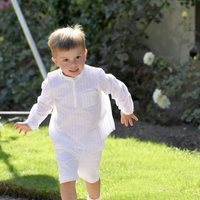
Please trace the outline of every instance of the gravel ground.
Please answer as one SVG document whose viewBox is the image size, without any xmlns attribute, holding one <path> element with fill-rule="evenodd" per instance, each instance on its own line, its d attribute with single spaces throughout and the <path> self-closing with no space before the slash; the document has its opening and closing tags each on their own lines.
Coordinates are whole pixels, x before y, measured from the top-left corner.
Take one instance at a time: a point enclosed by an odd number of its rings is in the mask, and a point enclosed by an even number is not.
<svg viewBox="0 0 200 200">
<path fill-rule="evenodd" d="M 136 123 L 133 127 L 127 128 L 126 128 L 116 121 L 116 131 L 114 132 L 114 136 L 124 138 L 129 137 L 133 137 L 138 139 L 142 141 L 149 141 L 157 143 L 163 143 L 169 146 L 176 147 L 176 148 L 192 150 L 196 150 L 200 152 L 200 130 L 196 127 L 190 125 L 184 124 L 180 125 L 166 126 L 156 125 L 140 121 Z"/>
</svg>

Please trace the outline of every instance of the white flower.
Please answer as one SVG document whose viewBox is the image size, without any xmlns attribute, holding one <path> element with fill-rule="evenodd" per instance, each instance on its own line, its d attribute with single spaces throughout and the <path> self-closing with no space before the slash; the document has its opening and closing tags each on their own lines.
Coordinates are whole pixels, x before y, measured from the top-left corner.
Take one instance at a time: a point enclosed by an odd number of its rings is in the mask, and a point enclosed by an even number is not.
<svg viewBox="0 0 200 200">
<path fill-rule="evenodd" d="M 187 11 L 183 11 L 181 15 L 183 19 L 184 17 L 184 19 L 188 18 L 188 12 Z"/>
<path fill-rule="evenodd" d="M 166 95 L 162 94 L 162 91 L 159 89 L 155 89 L 154 93 L 153 94 L 153 100 L 156 104 L 163 109 L 169 108 L 170 104 L 171 104 L 170 101 Z"/>
<path fill-rule="evenodd" d="M 2 36 L 0 36 L 0 42 L 1 44 L 4 40 L 4 37 Z"/>
<path fill-rule="evenodd" d="M 194 61 L 198 60 L 198 56 L 194 56 L 193 59 Z"/>
<path fill-rule="evenodd" d="M 151 66 L 154 61 L 155 57 L 155 56 L 152 52 L 149 52 L 145 53 L 145 54 L 143 58 L 144 65 L 145 64 L 149 66 Z"/>
<path fill-rule="evenodd" d="M 160 89 L 155 89 L 155 90 L 153 94 L 153 100 L 156 104 L 157 103 L 159 98 L 162 94 Z"/>
</svg>

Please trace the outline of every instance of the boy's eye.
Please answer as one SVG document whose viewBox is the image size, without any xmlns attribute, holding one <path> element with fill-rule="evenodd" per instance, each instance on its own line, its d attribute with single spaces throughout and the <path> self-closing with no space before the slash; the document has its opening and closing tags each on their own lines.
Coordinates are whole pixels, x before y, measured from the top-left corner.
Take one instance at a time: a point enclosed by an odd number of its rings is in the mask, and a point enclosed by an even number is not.
<svg viewBox="0 0 200 200">
<path fill-rule="evenodd" d="M 76 58 L 78 59 L 82 56 L 78 56 Z"/>
<path fill-rule="evenodd" d="M 68 62 L 68 59 L 65 59 L 62 61 L 67 62 Z"/>
</svg>

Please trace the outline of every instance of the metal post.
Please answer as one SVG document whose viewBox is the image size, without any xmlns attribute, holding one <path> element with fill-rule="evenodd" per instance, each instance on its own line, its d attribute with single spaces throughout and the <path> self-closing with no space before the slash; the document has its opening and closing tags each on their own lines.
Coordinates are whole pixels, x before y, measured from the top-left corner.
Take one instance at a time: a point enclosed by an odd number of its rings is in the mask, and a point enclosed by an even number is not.
<svg viewBox="0 0 200 200">
<path fill-rule="evenodd" d="M 196 28 L 195 29 L 195 38 L 196 42 L 195 40 L 197 47 L 198 45 L 198 50 L 200 47 L 200 2 L 196 1 L 195 8 L 195 24 Z"/>
<path fill-rule="evenodd" d="M 11 0 L 11 2 L 14 8 L 16 14 L 20 23 L 26 38 L 31 49 L 37 64 L 39 68 L 40 72 L 42 75 L 42 76 L 44 80 L 47 74 L 46 70 L 40 56 L 34 41 L 27 25 L 25 20 L 18 3 L 17 0 Z"/>
</svg>

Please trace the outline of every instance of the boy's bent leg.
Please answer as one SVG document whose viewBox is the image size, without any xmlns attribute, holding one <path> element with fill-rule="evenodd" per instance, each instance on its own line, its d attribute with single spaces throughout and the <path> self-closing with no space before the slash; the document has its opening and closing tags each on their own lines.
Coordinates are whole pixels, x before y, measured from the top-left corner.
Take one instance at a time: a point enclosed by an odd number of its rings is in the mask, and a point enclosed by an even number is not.
<svg viewBox="0 0 200 200">
<path fill-rule="evenodd" d="M 100 166 L 101 156 L 102 152 L 100 151 L 92 153 L 83 156 L 79 161 L 79 166 L 78 173 L 79 177 L 83 179 L 85 181 L 88 193 L 88 199 L 91 200 L 99 200 L 100 198 Z"/>
<path fill-rule="evenodd" d="M 76 181 L 71 181 L 69 182 L 61 183 L 60 187 L 61 195 L 62 200 L 77 200 L 76 189 L 75 187 Z"/>
<path fill-rule="evenodd" d="M 67 151 L 63 148 L 59 148 L 55 146 L 55 152 L 57 160 L 59 172 L 60 191 L 62 200 L 76 200 L 77 198 L 75 186 L 76 185 L 76 181 L 78 178 L 77 169 L 78 171 L 78 162 L 75 155 L 70 152 Z"/>
<path fill-rule="evenodd" d="M 85 181 L 89 197 L 88 196 L 88 200 L 100 200 L 100 178 L 98 181 L 93 183 L 88 183 L 90 182 Z"/>
</svg>

